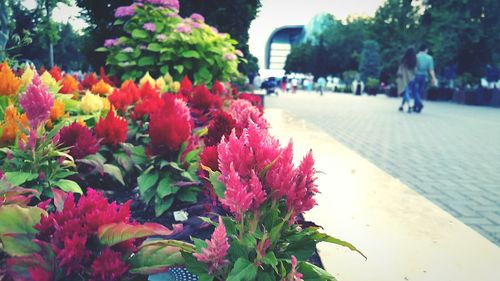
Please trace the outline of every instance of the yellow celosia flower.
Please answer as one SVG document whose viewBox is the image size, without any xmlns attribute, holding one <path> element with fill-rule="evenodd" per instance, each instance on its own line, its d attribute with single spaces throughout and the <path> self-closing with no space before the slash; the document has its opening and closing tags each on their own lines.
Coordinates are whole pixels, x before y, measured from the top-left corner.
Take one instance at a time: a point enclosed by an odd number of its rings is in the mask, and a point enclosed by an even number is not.
<svg viewBox="0 0 500 281">
<path fill-rule="evenodd" d="M 167 90 L 167 84 L 163 77 L 159 77 L 156 81 L 156 85 L 160 90 L 162 92 L 166 92 Z"/>
<path fill-rule="evenodd" d="M 180 83 L 181 82 L 175 81 L 171 84 L 170 88 L 170 92 L 175 93 L 177 93 L 180 89 Z"/>
<path fill-rule="evenodd" d="M 109 95 L 112 91 L 112 87 L 108 84 L 102 79 L 100 81 L 92 86 L 91 92 L 95 94 L 105 95 Z"/>
<path fill-rule="evenodd" d="M 53 121 L 59 120 L 64 114 L 64 111 L 65 107 L 63 102 L 56 99 L 50 113 L 50 119 Z"/>
<path fill-rule="evenodd" d="M 103 109 L 104 105 L 102 99 L 97 95 L 92 94 L 90 91 L 86 91 L 85 95 L 82 99 L 80 103 L 80 109 L 86 114 L 99 111 Z"/>
<path fill-rule="evenodd" d="M 110 110 L 111 106 L 110 102 L 109 101 L 106 97 L 101 97 L 102 105 L 103 103 L 103 108 L 102 108 L 104 112 L 106 112 Z"/>
<path fill-rule="evenodd" d="M 0 96 L 13 96 L 17 94 L 21 86 L 21 80 L 17 77 L 14 74 L 7 63 L 5 62 L 1 65 L 0 76 Z"/>
<path fill-rule="evenodd" d="M 35 73 L 31 67 L 27 66 L 22 75 L 21 78 L 22 83 L 21 92 L 25 90 L 31 82 L 35 74 Z"/>
<path fill-rule="evenodd" d="M 168 73 L 163 76 L 163 77 L 167 84 L 171 84 L 173 81 L 173 77 Z"/>
<path fill-rule="evenodd" d="M 140 80 L 139 83 L 141 87 L 146 83 L 149 82 L 152 87 L 154 87 L 155 83 L 155 81 L 151 76 L 148 71 Z"/>
<path fill-rule="evenodd" d="M 58 88 L 59 86 L 56 80 L 52 77 L 48 71 L 45 71 L 40 77 L 41 82 L 50 89 Z"/>
</svg>

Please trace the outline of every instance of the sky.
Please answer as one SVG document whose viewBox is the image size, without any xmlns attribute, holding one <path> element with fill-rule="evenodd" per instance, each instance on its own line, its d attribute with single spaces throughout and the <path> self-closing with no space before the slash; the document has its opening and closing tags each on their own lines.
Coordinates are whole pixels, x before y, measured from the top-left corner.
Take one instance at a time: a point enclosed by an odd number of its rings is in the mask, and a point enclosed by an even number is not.
<svg viewBox="0 0 500 281">
<path fill-rule="evenodd" d="M 252 23 L 249 31 L 250 35 L 249 44 L 250 52 L 259 59 L 259 67 L 264 68 L 264 62 L 265 46 L 268 38 L 274 29 L 278 28 L 285 25 L 306 25 L 316 14 L 323 13 L 330 13 L 334 15 L 336 19 L 345 20 L 349 15 L 358 16 L 373 16 L 379 6 L 383 4 L 386 0 L 261 0 L 262 7 L 257 17 Z"/>
<path fill-rule="evenodd" d="M 274 29 L 278 28 L 285 25 L 306 25 L 316 14 L 323 13 L 331 13 L 338 19 L 345 20 L 349 15 L 358 16 L 373 16 L 379 6 L 383 4 L 386 0 L 261 0 L 262 6 L 256 18 L 252 23 L 249 32 L 250 36 L 249 45 L 251 53 L 258 58 L 260 67 L 263 68 L 265 47 L 268 38 Z M 70 22 L 76 30 L 81 30 L 86 27 L 86 22 L 77 17 L 81 10 L 74 4 L 74 0 L 71 0 L 72 4 L 68 6 L 60 3 L 53 13 L 53 19 L 58 22 Z M 32 8 L 36 7 L 36 0 L 23 0 L 23 4 L 28 8 Z"/>
</svg>

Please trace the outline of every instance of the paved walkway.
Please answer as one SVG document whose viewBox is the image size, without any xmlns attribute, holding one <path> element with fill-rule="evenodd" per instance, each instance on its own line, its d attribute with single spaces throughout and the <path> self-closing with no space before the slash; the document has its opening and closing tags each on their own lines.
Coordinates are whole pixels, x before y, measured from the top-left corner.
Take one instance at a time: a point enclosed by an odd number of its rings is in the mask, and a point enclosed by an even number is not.
<svg viewBox="0 0 500 281">
<path fill-rule="evenodd" d="M 266 108 L 281 108 L 295 116 L 320 127 L 339 141 L 435 203 L 458 219 L 471 227 L 496 244 L 500 246 L 500 109 L 458 105 L 450 103 L 427 102 L 421 115 L 398 112 L 399 99 L 393 99 L 383 96 L 373 97 L 338 94 L 327 94 L 321 97 L 316 94 L 299 93 L 295 95 L 286 95 L 266 97 Z"/>
</svg>

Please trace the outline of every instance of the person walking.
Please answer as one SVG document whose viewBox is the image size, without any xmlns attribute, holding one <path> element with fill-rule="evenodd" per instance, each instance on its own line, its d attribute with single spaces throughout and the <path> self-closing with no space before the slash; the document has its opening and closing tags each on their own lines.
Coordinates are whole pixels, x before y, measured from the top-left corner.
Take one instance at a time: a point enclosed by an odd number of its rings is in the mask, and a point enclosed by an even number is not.
<svg viewBox="0 0 500 281">
<path fill-rule="evenodd" d="M 317 89 L 321 96 L 323 95 L 323 92 L 326 85 L 326 79 L 323 77 L 319 77 L 317 81 Z"/>
<path fill-rule="evenodd" d="M 398 94 L 402 95 L 403 97 L 401 106 L 399 107 L 399 111 L 404 111 L 405 104 L 408 104 L 408 113 L 412 113 L 412 108 L 410 104 L 411 97 L 415 95 L 415 78 L 417 62 L 416 52 L 414 48 L 410 46 L 406 51 L 402 59 L 397 72 L 397 80 L 396 78 Z"/>
<path fill-rule="evenodd" d="M 295 94 L 297 90 L 298 85 L 298 81 L 297 78 L 293 78 L 291 81 L 292 91 L 293 94 Z"/>
<path fill-rule="evenodd" d="M 417 69 L 415 79 L 414 106 L 413 110 L 417 113 L 420 113 L 424 106 L 421 99 L 426 89 L 427 83 L 429 79 L 429 75 L 432 80 L 433 85 L 437 85 L 437 80 L 435 75 L 434 66 L 434 62 L 433 57 L 428 54 L 429 50 L 428 46 L 426 44 L 422 44 L 417 55 Z"/>
</svg>

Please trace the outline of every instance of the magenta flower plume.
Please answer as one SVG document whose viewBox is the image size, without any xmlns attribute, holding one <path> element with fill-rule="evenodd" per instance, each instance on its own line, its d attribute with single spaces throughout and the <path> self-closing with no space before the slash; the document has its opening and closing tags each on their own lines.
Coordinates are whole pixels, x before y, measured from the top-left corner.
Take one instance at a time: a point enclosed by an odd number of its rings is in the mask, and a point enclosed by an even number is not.
<svg viewBox="0 0 500 281">
<path fill-rule="evenodd" d="M 316 204 L 314 197 L 318 190 L 315 181 L 316 179 L 315 174 L 314 161 L 311 150 L 304 158 L 299 166 L 296 170 L 293 181 L 295 182 L 290 188 L 289 192 L 286 195 L 286 203 L 289 210 L 293 211 L 291 219 L 293 223 L 295 215 L 308 211 L 313 208 Z"/>
<path fill-rule="evenodd" d="M 60 136 L 60 143 L 65 147 L 69 147 L 70 149 L 69 154 L 76 159 L 80 159 L 88 155 L 94 154 L 98 151 L 99 147 L 98 142 L 90 130 L 90 129 L 76 122 L 69 126 L 62 128 L 59 134 Z"/>
<path fill-rule="evenodd" d="M 54 97 L 48 92 L 48 88 L 41 82 L 37 74 L 36 73 L 31 85 L 27 88 L 26 93 L 19 98 L 19 102 L 21 106 L 26 113 L 31 127 L 34 131 L 44 122 L 49 118 L 52 107 L 54 103 Z"/>
<path fill-rule="evenodd" d="M 131 4 L 133 5 L 127 6 L 118 7 L 115 12 L 115 16 L 116 18 L 120 18 L 132 16 L 135 14 L 135 9 L 136 5 L 135 4 Z"/>
<path fill-rule="evenodd" d="M 274 200 L 278 200 L 286 196 L 289 191 L 291 186 L 293 186 L 295 170 L 293 163 L 293 146 L 291 140 L 287 147 L 283 150 L 282 150 L 281 154 L 275 163 L 271 168 L 266 174 L 265 179 L 266 185 L 270 187 L 272 196 Z"/>
<path fill-rule="evenodd" d="M 112 251 L 110 248 L 106 248 L 101 252 L 100 256 L 95 259 L 91 266 L 92 272 L 92 281 L 115 281 L 122 280 L 122 276 L 127 272 L 129 268 L 127 264 L 120 258 L 120 253 Z"/>
<path fill-rule="evenodd" d="M 237 128 L 242 129 L 249 127 L 249 122 L 251 121 L 256 124 L 262 129 L 266 129 L 268 127 L 267 122 L 264 118 L 262 113 L 257 107 L 253 106 L 250 102 L 246 100 L 238 99 L 231 104 L 230 109 L 230 114 L 234 117 L 237 122 Z"/>
<path fill-rule="evenodd" d="M 230 246 L 228 240 L 227 233 L 221 217 L 219 217 L 219 225 L 215 229 L 212 235 L 211 240 L 205 240 L 208 246 L 207 248 L 202 249 L 202 252 L 193 254 L 193 256 L 197 258 L 197 260 L 208 265 L 209 271 L 211 273 L 213 273 L 230 263 L 225 257 L 227 254 Z"/>
</svg>

